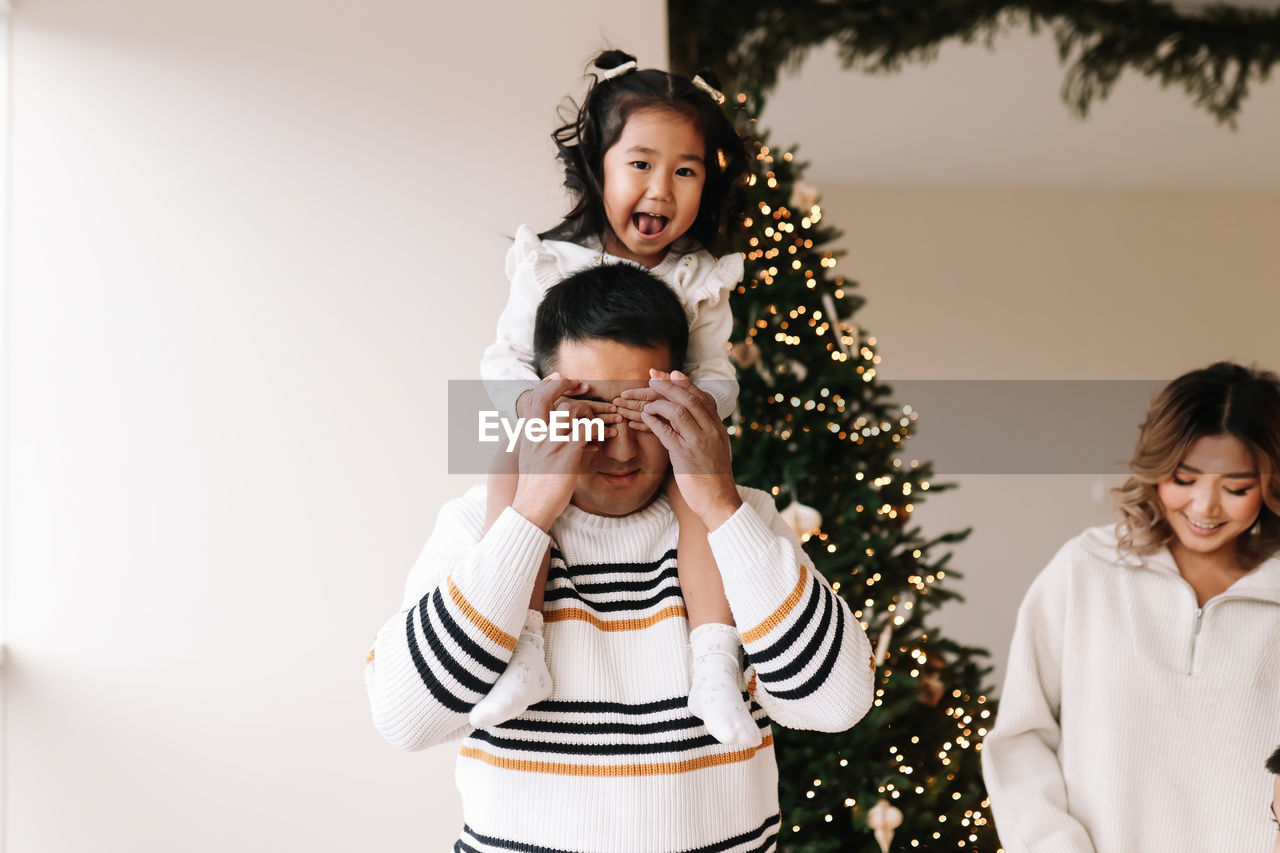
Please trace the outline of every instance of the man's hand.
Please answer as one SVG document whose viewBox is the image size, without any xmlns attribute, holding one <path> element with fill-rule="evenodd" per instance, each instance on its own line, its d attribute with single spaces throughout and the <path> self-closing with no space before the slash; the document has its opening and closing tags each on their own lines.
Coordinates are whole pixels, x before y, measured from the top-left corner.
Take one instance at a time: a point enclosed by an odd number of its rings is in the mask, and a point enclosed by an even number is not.
<svg viewBox="0 0 1280 853">
<path fill-rule="evenodd" d="M 714 399 L 696 386 L 681 372 L 665 373 L 651 369 L 649 387 L 657 397 L 643 403 L 642 420 L 669 452 L 674 475 L 680 490 L 691 509 L 698 515 L 709 530 L 714 530 L 735 513 L 742 503 L 733 478 L 728 434 L 718 416 Z"/>
<path fill-rule="evenodd" d="M 519 475 L 512 508 L 546 532 L 564 510 L 572 496 L 582 464 L 598 451 L 599 445 L 588 440 L 589 430 L 582 430 L 579 438 L 575 441 L 570 434 L 565 441 L 532 440 L 522 431 L 517 447 L 519 458 Z M 615 425 L 620 419 L 609 404 L 575 399 L 591 389 L 587 383 L 562 377 L 554 372 L 527 394 L 524 417 L 540 419 L 549 423 L 552 411 L 566 411 L 571 419 L 597 417 L 606 422 L 605 437 L 610 438 L 618 434 Z"/>
</svg>

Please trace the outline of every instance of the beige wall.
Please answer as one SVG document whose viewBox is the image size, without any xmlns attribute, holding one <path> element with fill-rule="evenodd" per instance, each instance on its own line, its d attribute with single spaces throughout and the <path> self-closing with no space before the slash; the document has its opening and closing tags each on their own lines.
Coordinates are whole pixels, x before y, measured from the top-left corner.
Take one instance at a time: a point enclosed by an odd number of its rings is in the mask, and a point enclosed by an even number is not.
<svg viewBox="0 0 1280 853">
<path fill-rule="evenodd" d="M 471 378 L 505 297 L 504 240 L 522 220 L 550 226 L 561 204 L 548 134 L 559 98 L 578 89 L 586 60 L 610 40 L 655 65 L 666 61 L 662 2 L 436 3 L 383 0 L 354 5 L 265 0 L 200 3 L 165 0 L 25 0 L 13 15 L 12 257 L 9 313 L 7 618 L 4 839 L 6 853 L 446 849 L 461 824 L 449 746 L 410 756 L 382 743 L 370 723 L 360 668 L 375 630 L 399 605 L 403 580 L 442 502 L 471 481 L 446 475 L 442 407 L 447 378 Z"/>
<path fill-rule="evenodd" d="M 882 379 L 1167 379 L 1219 359 L 1234 359 L 1280 371 L 1280 194 L 1174 193 L 1085 189 L 823 186 L 826 221 L 846 232 L 841 244 L 849 251 L 836 270 L 860 281 L 867 304 L 857 318 L 865 333 L 877 337 Z M 941 610 L 940 625 L 957 640 L 990 648 L 997 666 L 1003 666 L 1018 604 L 1031 580 L 1063 542 L 1086 526 L 1115 518 L 1108 489 L 1122 480 L 1118 477 L 969 474 L 943 478 L 960 484 L 955 491 L 931 495 L 920 507 L 917 520 L 932 534 L 973 525 L 972 538 L 957 548 L 953 566 L 967 575 L 958 585 L 969 601 Z M 919 429 L 928 429 L 928 410 L 922 412 Z"/>
</svg>

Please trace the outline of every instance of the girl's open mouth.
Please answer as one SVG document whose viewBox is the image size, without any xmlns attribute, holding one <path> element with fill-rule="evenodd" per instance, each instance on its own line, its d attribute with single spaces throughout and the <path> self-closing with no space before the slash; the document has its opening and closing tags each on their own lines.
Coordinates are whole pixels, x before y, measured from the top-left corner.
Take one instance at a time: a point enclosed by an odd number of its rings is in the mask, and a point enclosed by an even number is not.
<svg viewBox="0 0 1280 853">
<path fill-rule="evenodd" d="M 646 213 L 635 213 L 632 217 L 634 227 L 643 237 L 655 237 L 662 233 L 668 222 L 668 218 L 664 216 Z"/>
</svg>

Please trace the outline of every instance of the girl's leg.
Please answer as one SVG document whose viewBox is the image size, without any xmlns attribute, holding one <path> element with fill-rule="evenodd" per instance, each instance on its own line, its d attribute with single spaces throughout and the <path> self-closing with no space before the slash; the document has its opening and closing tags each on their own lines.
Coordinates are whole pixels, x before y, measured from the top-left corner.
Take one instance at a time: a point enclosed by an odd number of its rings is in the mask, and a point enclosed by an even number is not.
<svg viewBox="0 0 1280 853">
<path fill-rule="evenodd" d="M 530 598 L 529 610 L 514 650 L 505 670 L 487 694 L 473 708 L 469 716 L 470 723 L 477 728 L 499 725 L 521 714 L 530 706 L 548 698 L 553 687 L 546 661 L 543 643 L 543 599 L 549 568 L 550 550 L 543 553 L 539 570 Z M 518 454 L 498 452 L 488 475 L 485 528 L 486 532 L 513 500 L 518 480 Z"/>
<path fill-rule="evenodd" d="M 679 525 L 677 570 L 691 629 L 691 688 L 688 707 L 693 714 L 703 720 L 709 732 L 721 742 L 729 745 L 756 746 L 763 740 L 759 729 L 740 693 L 741 674 L 740 641 L 724 591 L 722 580 L 707 538 L 708 530 L 685 502 L 673 477 L 668 480 L 666 491 Z"/>
</svg>

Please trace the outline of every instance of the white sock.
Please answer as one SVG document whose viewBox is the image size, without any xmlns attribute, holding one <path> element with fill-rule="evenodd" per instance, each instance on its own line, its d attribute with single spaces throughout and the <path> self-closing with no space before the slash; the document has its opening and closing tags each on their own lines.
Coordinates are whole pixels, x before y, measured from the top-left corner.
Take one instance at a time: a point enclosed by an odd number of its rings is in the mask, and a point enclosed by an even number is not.
<svg viewBox="0 0 1280 853">
<path fill-rule="evenodd" d="M 751 747 L 762 743 L 762 734 L 741 695 L 740 685 L 739 635 L 733 626 L 716 623 L 709 623 L 697 627 L 690 633 L 691 661 L 691 688 L 688 703 L 689 711 L 702 720 L 709 732 L 719 741 L 727 745 Z"/>
<path fill-rule="evenodd" d="M 552 681 L 545 659 L 543 635 L 543 614 L 539 611 L 529 610 L 514 650 L 505 670 L 487 694 L 473 707 L 468 720 L 476 728 L 495 726 L 522 714 L 531 706 L 548 698 L 552 690 Z"/>
</svg>

